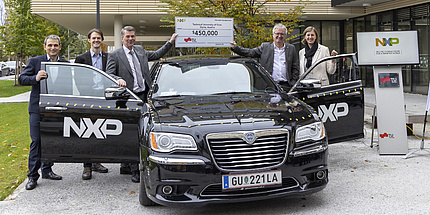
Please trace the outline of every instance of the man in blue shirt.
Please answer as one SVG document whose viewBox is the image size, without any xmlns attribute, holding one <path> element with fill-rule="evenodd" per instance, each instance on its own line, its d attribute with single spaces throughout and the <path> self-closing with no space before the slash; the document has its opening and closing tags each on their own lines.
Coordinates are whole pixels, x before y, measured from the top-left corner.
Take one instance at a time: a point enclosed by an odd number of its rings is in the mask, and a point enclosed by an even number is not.
<svg viewBox="0 0 430 215">
<path fill-rule="evenodd" d="M 106 70 L 106 65 L 108 54 L 102 51 L 101 47 L 104 40 L 103 31 L 94 28 L 89 31 L 88 36 L 88 41 L 91 46 L 90 50 L 81 55 L 77 56 L 75 63 L 80 63 L 90 65 L 104 71 Z M 82 180 L 88 180 L 92 178 L 92 171 L 103 173 L 107 173 L 109 169 L 98 163 L 84 163 L 84 170 L 82 176 Z M 93 79 L 93 83 L 92 89 L 95 91 L 99 90 L 103 91 L 104 90 L 103 86 L 98 86 L 98 84 L 101 79 L 100 74 L 94 73 Z"/>
</svg>

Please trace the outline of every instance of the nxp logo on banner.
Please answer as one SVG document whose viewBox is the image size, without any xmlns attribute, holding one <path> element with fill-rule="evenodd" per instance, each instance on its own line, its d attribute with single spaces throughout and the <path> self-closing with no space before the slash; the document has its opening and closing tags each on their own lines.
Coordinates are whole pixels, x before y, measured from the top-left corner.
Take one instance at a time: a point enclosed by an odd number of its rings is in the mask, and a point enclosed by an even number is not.
<svg viewBox="0 0 430 215">
<path fill-rule="evenodd" d="M 399 38 L 382 38 L 382 40 L 378 38 L 375 38 L 376 46 L 378 47 L 380 45 L 385 46 L 390 45 L 388 46 L 393 46 L 395 44 L 399 44 L 400 41 Z"/>
</svg>

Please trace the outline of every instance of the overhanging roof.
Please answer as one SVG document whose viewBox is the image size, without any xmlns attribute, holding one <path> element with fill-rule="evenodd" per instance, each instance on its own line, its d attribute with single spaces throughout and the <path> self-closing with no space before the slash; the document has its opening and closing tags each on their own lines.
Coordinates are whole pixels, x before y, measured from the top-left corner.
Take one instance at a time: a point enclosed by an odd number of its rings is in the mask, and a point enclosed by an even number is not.
<svg viewBox="0 0 430 215">
<path fill-rule="evenodd" d="M 163 4 L 157 0 L 100 0 L 100 29 L 104 32 L 106 45 L 112 46 L 114 35 L 114 16 L 122 15 L 123 25 L 131 25 L 136 28 L 137 40 L 137 44 L 148 45 L 158 45 L 162 44 L 169 39 L 174 30 L 173 28 L 161 28 L 162 23 L 160 21 L 161 17 L 167 15 L 159 11 L 159 6 Z M 89 30 L 96 27 L 96 15 L 97 9 L 95 0 L 32 0 L 32 12 L 53 22 L 75 31 L 81 34 L 86 35 Z M 302 19 L 315 20 L 341 20 L 362 15 L 366 12 L 363 7 L 331 7 L 331 0 L 320 0 L 315 1 L 304 9 L 305 14 Z M 292 8 L 299 4 L 301 0 L 292 0 L 287 2 L 270 2 L 266 4 L 268 11 L 273 12 L 287 12 Z"/>
<path fill-rule="evenodd" d="M 394 0 L 331 0 L 332 4 L 331 2 L 332 7 L 338 6 L 355 7 L 366 7 L 386 2 L 392 1 Z"/>
</svg>

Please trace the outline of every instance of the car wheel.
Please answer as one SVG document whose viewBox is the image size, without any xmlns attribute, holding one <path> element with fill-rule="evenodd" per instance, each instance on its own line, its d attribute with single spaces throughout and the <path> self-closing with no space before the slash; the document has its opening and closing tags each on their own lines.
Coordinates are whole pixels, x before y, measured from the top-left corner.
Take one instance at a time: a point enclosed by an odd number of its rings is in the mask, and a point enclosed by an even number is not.
<svg viewBox="0 0 430 215">
<path fill-rule="evenodd" d="M 156 205 L 156 203 L 149 199 L 146 192 L 146 186 L 144 180 L 144 173 L 142 170 L 140 173 L 139 196 L 139 201 L 141 205 L 146 206 L 152 206 Z"/>
</svg>

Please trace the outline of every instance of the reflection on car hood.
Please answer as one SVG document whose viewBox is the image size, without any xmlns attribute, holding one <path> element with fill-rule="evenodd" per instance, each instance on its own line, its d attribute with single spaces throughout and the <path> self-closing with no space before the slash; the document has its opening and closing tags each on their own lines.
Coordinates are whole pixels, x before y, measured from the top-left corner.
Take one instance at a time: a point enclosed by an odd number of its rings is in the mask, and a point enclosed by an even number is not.
<svg viewBox="0 0 430 215">
<path fill-rule="evenodd" d="M 286 94 L 228 94 L 224 95 L 199 96 L 159 97 L 151 100 L 154 109 L 153 114 L 155 123 L 168 124 L 175 124 L 175 126 L 190 126 L 226 123 L 244 123 L 264 121 L 282 125 L 292 121 L 298 122 L 299 121 L 314 119 L 314 115 L 310 111 L 311 107 Z"/>
</svg>

